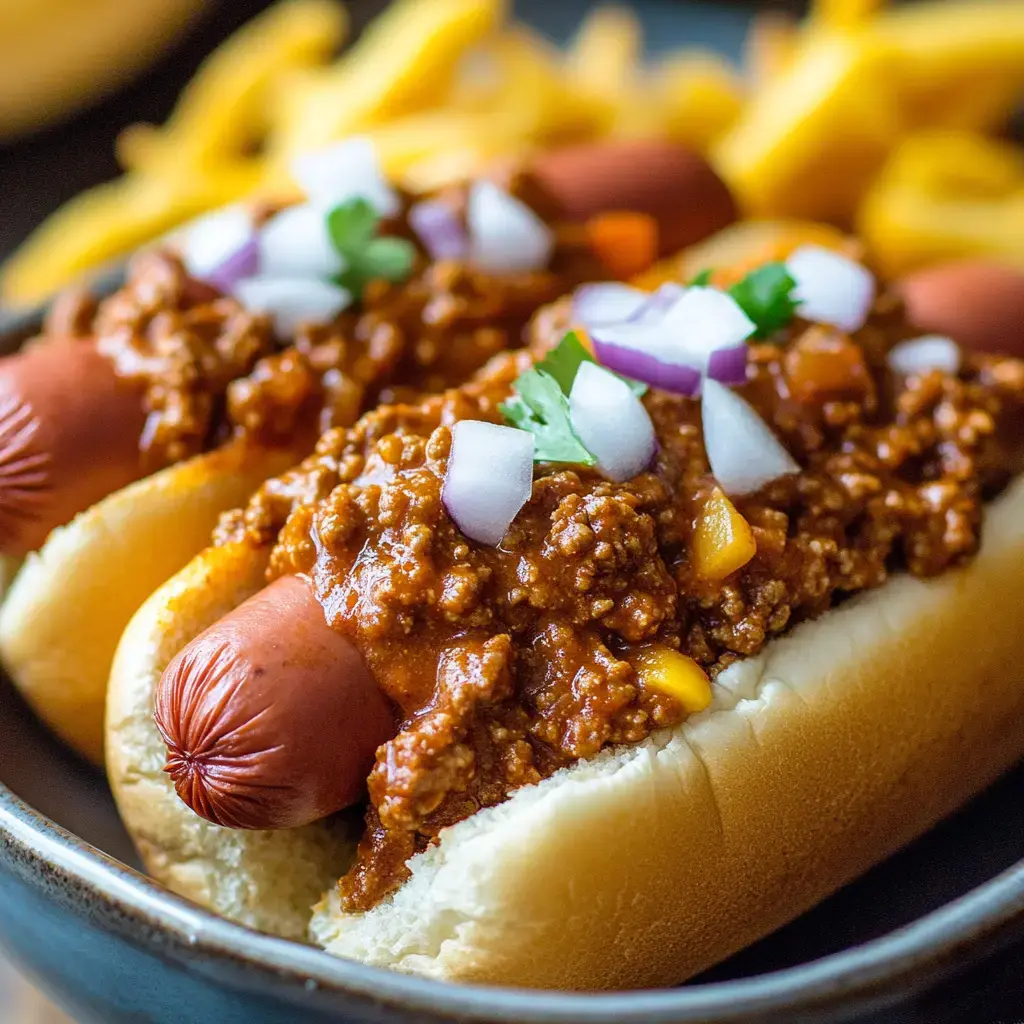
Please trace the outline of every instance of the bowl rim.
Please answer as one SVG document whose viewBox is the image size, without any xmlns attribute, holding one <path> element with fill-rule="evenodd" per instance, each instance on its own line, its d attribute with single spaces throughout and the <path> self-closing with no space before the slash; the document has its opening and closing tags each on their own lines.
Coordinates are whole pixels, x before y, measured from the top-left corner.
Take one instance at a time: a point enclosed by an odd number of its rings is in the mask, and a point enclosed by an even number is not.
<svg viewBox="0 0 1024 1024">
<path fill-rule="evenodd" d="M 97 849 L 27 804 L 0 781 L 0 856 L 13 850 L 42 877 L 57 870 L 91 896 L 116 904 L 122 917 L 147 925 L 132 932 L 136 943 L 165 954 L 169 942 L 196 955 L 227 956 L 304 988 L 314 987 L 405 1011 L 452 1015 L 460 1020 L 527 1024 L 739 1024 L 770 1013 L 826 1013 L 815 1020 L 841 1020 L 863 1010 L 891 1005 L 904 995 L 957 972 L 1024 933 L 1024 859 L 965 894 L 902 927 L 866 942 L 803 964 L 760 975 L 666 989 L 608 993 L 570 993 L 475 986 L 425 979 L 332 956 L 319 949 L 255 932 L 173 894 L 148 877 Z M 38 329 L 50 303 L 0 316 L 0 353 L 11 352 Z M 110 292 L 122 281 L 123 267 L 114 267 L 94 285 L 98 295 Z"/>
<path fill-rule="evenodd" d="M 888 1006 L 901 997 L 968 966 L 975 959 L 1004 945 L 1024 930 L 1024 860 L 967 893 L 907 925 L 872 940 L 807 963 L 751 977 L 667 989 L 612 993 L 565 993 L 465 985 L 421 978 L 332 956 L 313 947 L 266 935 L 229 921 L 168 891 L 151 879 L 92 846 L 37 811 L 0 783 L 0 851 L 15 852 L 34 875 L 52 878 L 54 871 L 76 882 L 78 891 L 116 906 L 119 919 L 146 925 L 130 930 L 135 943 L 165 957 L 170 943 L 191 956 L 229 957 L 297 985 L 426 1014 L 447 1014 L 460 1020 L 520 1024 L 736 1024 L 771 1013 L 829 1013 L 816 1019 L 846 1020 L 851 1013 Z"/>
</svg>

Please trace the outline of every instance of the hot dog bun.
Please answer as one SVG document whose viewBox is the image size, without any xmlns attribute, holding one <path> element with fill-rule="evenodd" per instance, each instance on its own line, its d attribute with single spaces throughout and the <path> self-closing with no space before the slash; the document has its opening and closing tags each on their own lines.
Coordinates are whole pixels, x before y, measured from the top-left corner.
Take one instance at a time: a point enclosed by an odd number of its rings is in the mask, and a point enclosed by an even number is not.
<svg viewBox="0 0 1024 1024">
<path fill-rule="evenodd" d="M 51 534 L 38 553 L 29 554 L 0 608 L 0 660 L 26 699 L 59 736 L 91 760 L 102 762 L 104 698 L 112 656 L 125 625 L 143 600 L 207 544 L 220 512 L 244 501 L 265 478 L 285 469 L 302 455 L 294 450 L 249 449 L 237 443 L 177 464 L 112 493 Z"/>
<path fill-rule="evenodd" d="M 1019 481 L 988 509 L 982 549 L 970 566 L 926 582 L 902 575 L 771 642 L 760 656 L 736 663 L 717 678 L 712 708 L 640 745 L 604 752 L 444 831 L 440 845 L 412 859 L 413 878 L 365 916 L 342 915 L 331 887 L 311 918 L 312 939 L 335 954 L 434 978 L 556 988 L 603 989 L 677 983 L 782 925 L 934 824 L 1024 754 L 1024 690 L 1017 675 L 1024 652 L 1024 481 Z M 180 647 L 263 585 L 261 552 L 228 547 L 204 552 L 141 607 L 125 634 L 115 660 L 108 705 L 108 750 L 111 783 L 125 821 L 151 873 L 171 888 L 233 919 L 279 934 L 293 934 L 315 877 L 342 873 L 347 845 L 327 823 L 276 833 L 226 831 L 204 822 L 177 799 L 163 767 L 167 751 L 152 719 L 153 697 L 163 670 Z"/>
</svg>

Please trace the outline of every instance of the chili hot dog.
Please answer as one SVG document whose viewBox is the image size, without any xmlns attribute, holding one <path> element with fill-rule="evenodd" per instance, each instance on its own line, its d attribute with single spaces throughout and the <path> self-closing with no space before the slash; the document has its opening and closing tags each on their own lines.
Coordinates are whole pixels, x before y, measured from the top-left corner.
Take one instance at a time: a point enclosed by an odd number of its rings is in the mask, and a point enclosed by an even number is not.
<svg viewBox="0 0 1024 1024">
<path fill-rule="evenodd" d="M 754 267 L 729 291 L 700 284 L 647 296 L 604 290 L 601 301 L 624 304 L 619 326 L 585 317 L 593 291 L 564 318 L 537 316 L 531 350 L 496 359 L 469 385 L 412 405 L 379 406 L 351 429 L 322 437 L 315 456 L 223 522 L 218 541 L 146 603 L 123 636 L 112 676 L 107 733 L 112 785 L 127 823 L 154 874 L 187 895 L 263 929 L 294 935 L 303 917 L 301 902 L 272 899 L 281 878 L 294 893 L 342 862 L 346 869 L 315 911 L 309 934 L 332 953 L 433 977 L 578 989 L 676 983 L 787 921 L 937 821 L 1024 752 L 1024 693 L 1014 674 L 1023 650 L 1015 615 L 993 616 L 990 607 L 1024 608 L 1021 454 L 1013 436 L 1024 408 L 1020 363 L 972 352 L 907 322 L 894 293 L 845 255 L 800 245 L 777 265 Z M 345 638 L 337 692 L 360 694 L 367 671 L 395 714 L 394 734 L 376 749 L 360 843 L 322 830 L 323 848 L 297 868 L 290 846 L 332 820 L 281 830 L 275 797 L 254 795 L 244 828 L 210 829 L 156 766 L 175 767 L 177 734 L 192 706 L 208 707 L 203 630 L 230 644 L 238 691 L 292 778 L 327 770 L 290 735 L 302 735 L 301 687 L 288 670 L 285 699 L 268 714 L 259 670 L 274 612 L 272 582 L 254 606 L 241 603 L 270 579 L 303 597 L 290 622 Z M 333 811 L 349 803 L 349 767 L 376 729 L 373 723 L 335 762 L 347 782 L 329 803 Z M 238 868 L 222 868 L 224 847 L 252 856 L 243 875 L 252 903 L 238 906 Z M 749 274 L 774 278 L 771 303 L 751 302 Z M 314 692 L 332 675 L 318 661 L 305 676 Z M 306 823 L 313 812 L 289 798 L 287 820 Z M 299 484 L 313 473 L 322 489 L 312 499 Z M 155 701 L 169 750 L 149 713 Z M 568 328 L 589 333 L 592 352 Z M 698 320 L 717 332 L 692 336 Z"/>
</svg>

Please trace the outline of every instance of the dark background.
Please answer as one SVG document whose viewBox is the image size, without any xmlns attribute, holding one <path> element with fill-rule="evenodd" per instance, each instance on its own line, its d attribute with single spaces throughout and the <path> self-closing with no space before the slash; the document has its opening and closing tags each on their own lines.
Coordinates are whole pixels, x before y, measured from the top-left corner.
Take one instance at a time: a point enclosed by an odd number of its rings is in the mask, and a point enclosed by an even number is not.
<svg viewBox="0 0 1024 1024">
<path fill-rule="evenodd" d="M 171 110 L 178 93 L 207 53 L 251 16 L 271 4 L 272 0 L 220 0 L 179 44 L 131 87 L 64 123 L 10 146 L 0 147 L 0 182 L 6 202 L 0 221 L 0 261 L 52 210 L 81 190 L 120 173 L 114 155 L 114 140 L 121 127 L 136 121 L 162 122 Z M 891 1015 L 891 1024 L 1024 1024 L 1024 948 L 1016 946 Z M 755 3 L 702 4 L 661 0 L 637 0 L 652 53 L 685 42 L 709 45 L 738 57 L 746 22 Z M 588 5 L 586 0 L 520 0 L 515 7 L 555 40 L 569 37 Z M 1007 802 L 1020 801 L 1024 772 L 1018 771 L 964 813 L 942 827 L 942 831 L 982 827 L 989 807 L 995 816 Z M 786 961 L 791 953 L 787 929 L 762 943 L 752 954 L 759 962 Z M 348 4 L 356 32 L 385 4 L 379 0 L 353 0 Z M 910 877 L 907 852 L 872 874 L 892 876 L 893 891 Z M 838 894 L 815 914 L 843 913 L 842 900 L 857 899 L 854 890 Z M 742 973 L 746 953 L 710 976 Z M 773 4 L 782 9 L 800 10 L 800 2 Z M 874 917 L 878 908 L 864 907 L 864 915 Z M 1021 817 L 1003 823 L 1018 829 Z"/>
</svg>

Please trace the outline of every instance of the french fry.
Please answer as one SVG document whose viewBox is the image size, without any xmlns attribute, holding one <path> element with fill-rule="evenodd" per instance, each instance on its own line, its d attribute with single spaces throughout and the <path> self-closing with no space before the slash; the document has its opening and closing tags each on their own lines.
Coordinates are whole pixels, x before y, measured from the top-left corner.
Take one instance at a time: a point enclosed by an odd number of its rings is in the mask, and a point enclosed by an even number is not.
<svg viewBox="0 0 1024 1024">
<path fill-rule="evenodd" d="M 980 131 L 999 130 L 1020 101 L 1024 88 L 1024 4 L 1018 0 L 949 0 L 894 9 L 875 21 L 874 31 L 879 44 L 889 48 L 900 71 L 901 99 L 908 125 L 916 127 L 941 127 Z"/>
<path fill-rule="evenodd" d="M 886 0 L 813 0 L 811 7 L 810 21 L 812 28 L 821 27 L 825 29 L 849 29 L 863 24 L 884 7 Z"/>
<path fill-rule="evenodd" d="M 335 66 L 295 76 L 286 89 L 285 105 L 279 114 L 277 136 L 271 141 L 271 159 L 287 161 L 299 152 L 320 148 L 351 133 L 365 130 L 389 119 L 424 109 L 442 99 L 451 81 L 460 58 L 474 44 L 495 30 L 503 14 L 502 0 L 399 0 L 371 25 L 346 57 Z"/>
<path fill-rule="evenodd" d="M 785 71 L 790 64 L 798 44 L 800 31 L 797 19 L 783 12 L 770 10 L 755 13 L 744 43 L 743 66 L 747 81 L 755 86 L 765 84 Z"/>
<path fill-rule="evenodd" d="M 851 221 L 859 199 L 899 137 L 902 125 L 895 99 L 895 69 L 886 48 L 876 45 L 868 30 L 846 33 L 817 32 L 805 38 L 789 69 L 755 93 L 736 126 L 713 149 L 714 160 L 750 214 L 767 217 L 801 217 L 846 225 Z"/>
<path fill-rule="evenodd" d="M 984 256 L 1024 267 L 1024 150 L 1009 143 L 969 133 L 949 132 L 927 132 L 908 137 L 898 148 L 866 197 L 859 212 L 857 227 L 878 267 L 887 275 L 898 276 L 928 265 L 969 256 Z"/>
<path fill-rule="evenodd" d="M 118 141 L 118 157 L 125 169 L 147 168 L 168 173 L 182 173 L 182 168 L 238 159 L 262 141 L 270 126 L 268 115 L 272 90 L 282 73 L 323 64 L 340 48 L 349 27 L 346 9 L 332 0 L 284 0 L 244 26 L 207 59 L 181 95 L 168 124 L 163 129 L 141 124 L 125 129 Z"/>
<path fill-rule="evenodd" d="M 714 54 L 695 51 L 672 57 L 663 62 L 656 73 L 657 105 L 663 112 L 666 135 L 704 152 L 737 122 L 746 104 L 746 88 L 736 71 L 724 60 Z"/>
<path fill-rule="evenodd" d="M 2 301 L 17 306 L 44 300 L 59 282 L 71 280 L 137 248 L 189 218 L 250 193 L 259 182 L 259 168 L 243 164 L 230 170 L 221 167 L 216 175 L 181 176 L 174 181 L 132 173 L 78 195 L 48 219 L 4 266 Z"/>
<path fill-rule="evenodd" d="M 567 71 L 578 86 L 597 95 L 614 99 L 622 90 L 630 87 L 642 61 L 644 44 L 642 30 L 634 13 L 624 6 L 601 6 L 592 11 L 585 19 L 569 47 L 567 55 Z"/>
</svg>

